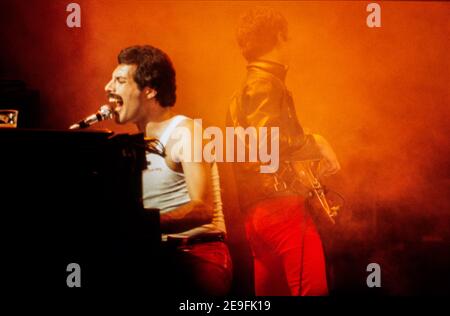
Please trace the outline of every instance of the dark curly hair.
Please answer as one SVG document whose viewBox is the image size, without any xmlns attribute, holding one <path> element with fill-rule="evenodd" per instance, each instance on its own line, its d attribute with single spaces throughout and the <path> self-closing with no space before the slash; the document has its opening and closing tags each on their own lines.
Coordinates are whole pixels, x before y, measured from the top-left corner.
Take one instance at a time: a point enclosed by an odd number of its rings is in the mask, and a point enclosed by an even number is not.
<svg viewBox="0 0 450 316">
<path fill-rule="evenodd" d="M 254 60 L 273 49 L 277 43 L 279 33 L 285 39 L 287 38 L 288 24 L 282 14 L 270 8 L 258 7 L 248 11 L 241 17 L 237 31 L 237 41 L 241 49 L 243 56 L 249 61 Z"/>
<path fill-rule="evenodd" d="M 174 106 L 176 99 L 176 88 L 175 71 L 172 63 L 169 57 L 166 53 L 159 49 L 149 45 L 145 45 L 141 46 L 137 45 L 123 49 L 119 54 L 118 59 L 119 64 L 137 65 L 136 71 L 134 75 L 134 79 L 140 90 L 149 87 L 157 91 L 156 98 L 162 107 Z"/>
</svg>

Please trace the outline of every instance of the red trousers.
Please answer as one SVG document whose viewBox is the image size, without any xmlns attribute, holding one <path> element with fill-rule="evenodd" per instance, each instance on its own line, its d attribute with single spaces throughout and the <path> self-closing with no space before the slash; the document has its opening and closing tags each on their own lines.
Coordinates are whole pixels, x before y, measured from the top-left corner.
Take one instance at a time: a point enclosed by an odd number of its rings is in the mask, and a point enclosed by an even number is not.
<svg viewBox="0 0 450 316">
<path fill-rule="evenodd" d="M 188 295 L 201 296 L 222 296 L 227 295 L 231 287 L 232 277 L 232 266 L 231 259 L 227 245 L 223 242 L 207 242 L 169 249 L 166 259 L 162 262 L 164 266 L 162 269 L 164 271 L 162 285 L 166 287 L 161 289 L 160 294 L 165 295 L 180 295 L 184 296 Z"/>
<path fill-rule="evenodd" d="M 312 218 L 305 209 L 303 198 L 295 196 L 282 196 L 259 202 L 250 209 L 246 222 L 246 230 L 253 256 L 254 264 L 255 291 L 257 296 L 304 295 L 328 295 L 324 254 L 321 240 Z"/>
</svg>

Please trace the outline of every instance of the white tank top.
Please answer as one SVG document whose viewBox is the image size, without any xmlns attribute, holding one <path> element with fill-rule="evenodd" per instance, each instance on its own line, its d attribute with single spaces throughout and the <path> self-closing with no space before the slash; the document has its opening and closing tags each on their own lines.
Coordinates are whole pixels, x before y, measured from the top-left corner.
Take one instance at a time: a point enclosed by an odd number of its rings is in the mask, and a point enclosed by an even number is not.
<svg viewBox="0 0 450 316">
<path fill-rule="evenodd" d="M 143 183 L 143 203 L 145 208 L 154 208 L 159 209 L 161 213 L 169 212 L 191 201 L 188 191 L 184 173 L 174 171 L 167 165 L 165 160 L 162 156 L 151 153 L 146 153 L 147 165 L 147 169 L 143 171 L 142 177 Z M 211 167 L 212 186 L 214 201 L 214 214 L 212 222 L 184 233 L 186 235 L 194 235 L 205 231 L 216 230 L 226 232 L 225 227 L 220 190 L 220 182 L 217 164 L 213 163 Z M 161 135 L 159 140 L 162 145 L 166 146 L 171 135 L 180 122 L 190 118 L 180 115 L 173 117 Z"/>
</svg>

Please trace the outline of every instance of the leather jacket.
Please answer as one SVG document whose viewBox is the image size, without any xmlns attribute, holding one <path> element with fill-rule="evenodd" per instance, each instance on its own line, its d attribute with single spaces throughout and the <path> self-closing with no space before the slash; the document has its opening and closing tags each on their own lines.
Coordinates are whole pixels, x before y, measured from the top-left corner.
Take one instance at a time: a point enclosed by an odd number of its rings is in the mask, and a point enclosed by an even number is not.
<svg viewBox="0 0 450 316">
<path fill-rule="evenodd" d="M 244 83 L 237 93 L 233 96 L 227 116 L 227 126 L 246 128 L 252 126 L 257 128 L 262 127 L 279 127 L 279 139 L 280 167 L 276 173 L 260 173 L 261 163 L 234 162 L 233 167 L 238 190 L 241 208 L 247 209 L 259 201 L 281 194 L 296 194 L 288 187 L 277 187 L 277 174 L 285 171 L 284 164 L 289 161 L 312 159 L 320 159 L 320 154 L 316 143 L 312 135 L 305 135 L 297 117 L 292 97 L 285 84 L 285 78 L 287 70 L 285 66 L 274 62 L 258 60 L 247 65 L 248 72 Z"/>
</svg>

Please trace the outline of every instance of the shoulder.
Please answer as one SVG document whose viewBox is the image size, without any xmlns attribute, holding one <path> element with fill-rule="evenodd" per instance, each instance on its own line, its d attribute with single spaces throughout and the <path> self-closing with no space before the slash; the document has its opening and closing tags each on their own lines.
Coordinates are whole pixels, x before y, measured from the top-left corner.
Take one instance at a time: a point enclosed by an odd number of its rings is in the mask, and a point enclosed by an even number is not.
<svg viewBox="0 0 450 316">
<path fill-rule="evenodd" d="M 196 121 L 193 119 L 189 117 L 182 115 L 180 115 L 180 121 L 177 125 L 176 127 L 179 128 L 186 128 L 192 131 L 194 130 L 194 126 Z M 182 120 L 181 118 L 182 116 Z"/>
<path fill-rule="evenodd" d="M 247 97 L 256 97 L 260 96 L 269 97 L 274 97 L 282 95 L 285 89 L 283 84 L 272 78 L 268 77 L 255 77 L 253 78 L 248 78 L 245 84 L 243 91 L 243 95 Z"/>
<path fill-rule="evenodd" d="M 202 126 L 200 121 L 186 116 L 178 115 L 178 123 L 174 126 L 170 136 L 171 139 L 180 139 L 186 140 L 191 139 L 191 143 L 195 136 L 199 131 L 202 132 Z"/>
<path fill-rule="evenodd" d="M 259 69 L 250 69 L 247 74 L 245 82 L 245 89 L 250 92 L 255 92 L 255 93 L 259 92 L 270 91 L 281 91 L 285 89 L 285 85 L 283 81 L 276 77 L 272 74 L 266 71 L 263 71 Z"/>
</svg>

